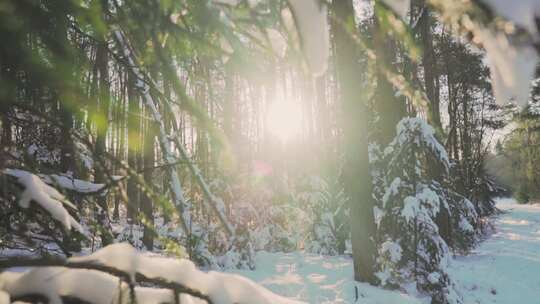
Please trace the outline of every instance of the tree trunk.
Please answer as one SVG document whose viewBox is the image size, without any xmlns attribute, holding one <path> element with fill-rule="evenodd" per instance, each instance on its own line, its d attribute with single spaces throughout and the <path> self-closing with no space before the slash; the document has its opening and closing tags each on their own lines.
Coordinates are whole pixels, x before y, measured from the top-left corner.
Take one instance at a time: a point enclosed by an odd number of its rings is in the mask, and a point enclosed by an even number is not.
<svg viewBox="0 0 540 304">
<path fill-rule="evenodd" d="M 375 107 L 379 119 L 376 124 L 377 134 L 377 141 L 383 148 L 387 146 L 396 135 L 396 126 L 406 112 L 404 99 L 395 96 L 393 86 L 388 81 L 383 69 L 384 67 L 394 69 L 390 64 L 394 61 L 396 43 L 386 33 L 381 27 L 376 15 L 375 18 L 373 31 L 375 52 L 377 57 L 376 60 L 377 70 L 376 74 L 377 78 L 377 85 L 375 93 Z"/>
<path fill-rule="evenodd" d="M 335 18 L 332 28 L 336 54 L 338 83 L 340 88 L 340 101 L 343 113 L 343 127 L 345 155 L 345 163 L 343 171 L 344 184 L 350 207 L 351 232 L 355 280 L 374 284 L 378 282 L 374 272 L 376 249 L 373 241 L 376 229 L 373 211 L 375 203 L 372 197 L 372 182 L 369 168 L 368 145 L 368 122 L 370 113 L 360 88 L 360 70 L 357 64 L 357 55 L 354 41 L 348 31 L 354 31 L 355 28 L 345 28 L 345 26 L 354 27 L 354 12 L 352 0 L 333 0 L 331 8 Z"/>
<path fill-rule="evenodd" d="M 127 124 L 128 132 L 128 166 L 135 170 L 139 170 L 138 161 L 140 159 L 141 143 L 142 138 L 141 129 L 140 101 L 135 90 L 135 76 L 128 72 L 128 126 Z M 128 220 L 135 220 L 139 211 L 140 201 L 140 193 L 138 185 L 134 177 L 130 177 L 127 182 L 127 192 L 128 196 L 127 209 L 127 214 Z"/>
<path fill-rule="evenodd" d="M 423 3 L 424 7 L 423 14 L 421 17 L 421 37 L 423 49 L 423 56 L 422 60 L 424 72 L 424 78 L 426 94 L 429 100 L 428 105 L 428 112 L 427 119 L 429 124 L 433 126 L 438 133 L 442 136 L 442 125 L 440 115 L 440 108 L 439 85 L 435 55 L 431 30 L 432 19 L 429 8 Z"/>
<path fill-rule="evenodd" d="M 98 82 L 98 87 L 99 93 L 98 104 L 95 123 L 97 131 L 95 148 L 97 161 L 95 168 L 95 175 L 94 179 L 95 183 L 108 183 L 106 161 L 99 162 L 104 154 L 107 153 L 106 148 L 106 139 L 108 127 L 110 96 L 110 91 L 108 69 L 108 51 L 104 41 L 97 46 L 96 57 L 96 66 L 99 77 Z M 100 209 L 97 215 L 100 226 L 103 247 L 113 242 L 110 230 L 110 221 L 108 213 L 107 195 L 102 194 L 97 197 L 97 203 Z"/>
<path fill-rule="evenodd" d="M 156 129 L 154 121 L 149 121 L 147 125 L 144 140 L 144 150 L 143 148 L 144 156 L 144 172 L 143 174 L 146 187 L 152 187 L 153 183 L 153 168 L 155 164 L 154 159 L 155 161 L 154 145 L 155 141 Z M 151 197 L 143 194 L 141 198 L 141 210 L 145 218 L 146 224 L 145 222 L 142 241 L 147 250 L 153 250 L 154 231 L 153 204 Z"/>
</svg>

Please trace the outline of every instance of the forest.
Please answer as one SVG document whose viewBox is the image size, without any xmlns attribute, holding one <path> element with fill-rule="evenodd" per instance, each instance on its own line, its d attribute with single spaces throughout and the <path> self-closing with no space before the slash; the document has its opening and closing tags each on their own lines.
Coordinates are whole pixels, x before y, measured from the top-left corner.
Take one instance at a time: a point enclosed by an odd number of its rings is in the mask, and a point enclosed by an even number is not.
<svg viewBox="0 0 540 304">
<path fill-rule="evenodd" d="M 540 295 L 540 83 L 537 67 L 540 51 L 540 1 L 455 0 L 0 0 L 0 303 L 200 303 L 221 304 L 338 303 L 404 304 L 537 303 Z"/>
</svg>

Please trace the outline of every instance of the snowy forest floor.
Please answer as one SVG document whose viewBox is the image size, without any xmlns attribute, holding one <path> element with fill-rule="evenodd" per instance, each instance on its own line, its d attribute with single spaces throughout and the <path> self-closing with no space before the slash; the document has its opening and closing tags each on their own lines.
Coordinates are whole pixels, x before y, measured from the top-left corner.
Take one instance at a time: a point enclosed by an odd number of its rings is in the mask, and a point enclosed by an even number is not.
<svg viewBox="0 0 540 304">
<path fill-rule="evenodd" d="M 494 303 L 506 304 L 517 303 L 539 303 L 540 295 L 540 205 L 518 205 L 514 199 L 500 198 L 496 205 L 505 212 L 494 219 L 495 232 L 468 255 L 456 257 L 453 261 L 449 270 L 466 302 L 479 304 Z M 289 253 L 274 253 L 260 252 L 257 256 L 257 271 L 234 271 L 246 276 L 281 295 L 313 303 L 355 303 L 355 294 L 351 259 L 347 257 L 326 257 L 301 252 Z M 413 304 L 427 303 L 427 299 L 420 299 L 397 292 L 384 290 L 365 284 L 358 284 L 359 298 L 358 303 L 373 304 Z"/>
</svg>

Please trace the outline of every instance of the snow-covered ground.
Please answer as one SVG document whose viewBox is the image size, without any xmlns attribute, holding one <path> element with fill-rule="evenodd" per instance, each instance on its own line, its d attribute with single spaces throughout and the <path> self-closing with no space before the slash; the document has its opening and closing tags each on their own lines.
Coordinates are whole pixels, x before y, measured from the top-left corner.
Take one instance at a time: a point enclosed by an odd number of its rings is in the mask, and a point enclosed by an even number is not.
<svg viewBox="0 0 540 304">
<path fill-rule="evenodd" d="M 451 274 L 456 280 L 464 296 L 465 303 L 500 303 L 505 304 L 520 303 L 527 304 L 540 303 L 540 205 L 518 205 L 514 199 L 500 199 L 497 207 L 508 212 L 496 218 L 495 223 L 496 231 L 491 237 L 482 243 L 469 256 L 459 257 L 452 263 Z"/>
<path fill-rule="evenodd" d="M 278 253 L 258 252 L 257 257 L 257 269 L 253 271 L 233 271 L 251 279 L 274 292 L 287 297 L 311 303 L 354 303 L 355 293 L 352 265 L 352 260 L 347 257 L 329 257 L 300 252 L 290 253 Z M 393 303 L 408 304 L 421 304 L 419 300 L 399 292 L 383 290 L 366 284 L 359 284 L 359 303 L 372 304 L 389 304 Z"/>
<path fill-rule="evenodd" d="M 512 199 L 499 199 L 497 207 L 508 212 L 499 216 L 494 222 L 496 231 L 491 237 L 479 245 L 470 255 L 456 258 L 451 265 L 449 271 L 456 282 L 466 302 L 479 304 L 494 303 L 506 304 L 519 303 L 527 304 L 540 303 L 540 205 L 519 205 Z M 352 259 L 345 257 L 327 257 L 298 252 L 285 254 L 261 252 L 257 256 L 257 271 L 235 271 L 257 282 L 281 295 L 311 303 L 354 303 L 355 293 L 352 270 Z M 360 299 L 357 303 L 376 304 L 414 304 L 426 303 L 426 299 L 421 300 L 395 291 L 387 291 L 364 284 L 358 284 Z"/>
</svg>

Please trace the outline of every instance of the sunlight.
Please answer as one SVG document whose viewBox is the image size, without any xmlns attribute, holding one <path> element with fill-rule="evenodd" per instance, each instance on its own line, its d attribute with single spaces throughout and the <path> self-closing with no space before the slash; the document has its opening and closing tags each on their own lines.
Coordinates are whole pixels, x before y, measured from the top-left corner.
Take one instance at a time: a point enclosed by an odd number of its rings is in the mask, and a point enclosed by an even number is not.
<svg viewBox="0 0 540 304">
<path fill-rule="evenodd" d="M 270 104 L 266 116 L 266 123 L 267 129 L 271 134 L 279 139 L 283 143 L 289 141 L 300 134 L 302 127 L 302 110 L 300 104 L 297 102 L 289 100 L 279 100 Z"/>
</svg>

